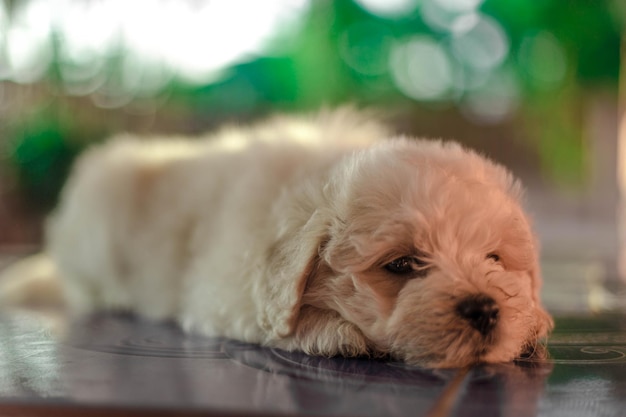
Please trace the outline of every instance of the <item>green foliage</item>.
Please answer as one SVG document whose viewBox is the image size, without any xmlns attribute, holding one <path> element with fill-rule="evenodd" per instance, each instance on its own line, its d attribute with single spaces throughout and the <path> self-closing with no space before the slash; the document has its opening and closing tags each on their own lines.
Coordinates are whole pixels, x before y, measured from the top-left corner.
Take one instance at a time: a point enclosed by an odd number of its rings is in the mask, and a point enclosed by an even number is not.
<svg viewBox="0 0 626 417">
<path fill-rule="evenodd" d="M 510 107 L 520 111 L 523 124 L 540 157 L 545 171 L 557 182 L 579 184 L 585 179 L 587 142 L 583 134 L 585 92 L 598 88 L 616 90 L 619 76 L 619 50 L 623 21 L 619 19 L 619 0 L 485 0 L 478 11 L 501 27 L 506 37 L 506 56 L 492 68 L 473 68 L 452 45 L 458 32 L 433 25 L 424 9 L 436 0 L 415 0 L 415 10 L 403 16 L 385 17 L 369 12 L 352 0 L 324 1 L 312 0 L 306 17 L 292 39 L 277 38 L 277 43 L 284 42 L 290 46 L 271 56 L 254 55 L 225 68 L 220 76 L 206 83 L 192 84 L 172 74 L 166 86 L 147 97 L 147 90 L 123 91 L 127 76 L 129 51 L 122 47 L 110 52 L 104 65 L 100 89 L 85 95 L 121 94 L 120 107 L 135 100 L 159 99 L 163 106 L 185 115 L 184 120 L 211 120 L 240 119 L 276 110 L 304 110 L 346 102 L 354 102 L 381 106 L 410 102 L 428 109 L 459 107 L 460 112 L 477 101 L 484 109 L 497 108 L 503 95 L 511 100 Z M 48 107 L 22 118 L 14 127 L 9 138 L 11 158 L 23 186 L 35 200 L 51 204 L 85 133 L 84 122 L 76 115 Z M 427 38 L 449 62 L 455 83 L 433 100 L 411 97 L 399 86 L 391 68 L 393 46 L 417 36 Z M 59 94 L 70 91 L 63 83 L 68 69 L 60 51 L 62 40 L 53 36 L 53 62 L 43 83 Z M 140 83 L 150 65 L 133 62 L 131 84 Z M 409 61 L 413 69 L 418 66 L 433 70 L 424 62 Z M 95 130 L 106 130 L 110 121 L 103 119 Z M 465 84 L 455 82 L 459 79 L 471 80 Z M 490 118 L 483 118 L 477 123 L 488 123 Z"/>
<path fill-rule="evenodd" d="M 59 112 L 47 107 L 32 113 L 14 125 L 11 130 L 6 151 L 9 155 L 20 186 L 25 190 L 27 198 L 35 204 L 44 208 L 51 208 L 56 202 L 60 190 L 69 172 L 72 162 L 83 146 L 79 136 L 84 134 L 85 130 L 79 128 L 67 115 L 59 117 Z"/>
</svg>

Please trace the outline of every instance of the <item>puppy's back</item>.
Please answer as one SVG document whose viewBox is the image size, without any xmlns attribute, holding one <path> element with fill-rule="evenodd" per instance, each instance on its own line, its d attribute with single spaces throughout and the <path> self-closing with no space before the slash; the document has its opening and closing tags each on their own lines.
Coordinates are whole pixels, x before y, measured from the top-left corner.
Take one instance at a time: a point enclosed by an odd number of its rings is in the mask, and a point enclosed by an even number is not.
<svg viewBox="0 0 626 417">
<path fill-rule="evenodd" d="M 128 309 L 156 318 L 205 315 L 208 321 L 230 326 L 223 305 L 255 305 L 251 295 L 242 290 L 276 234 L 277 222 L 275 204 L 288 189 L 298 187 L 300 182 L 321 180 L 337 159 L 384 136 L 386 129 L 347 111 L 325 114 L 312 119 L 280 118 L 249 128 L 227 128 L 207 138 L 191 139 L 142 139 L 124 135 L 89 150 L 79 159 L 62 195 L 60 204 L 48 224 L 48 249 L 64 281 L 65 296 L 73 311 L 82 312 L 103 308 Z M 246 311 L 238 312 L 243 321 L 254 321 L 255 313 L 251 307 L 246 319 Z M 210 299 L 220 297 L 220 306 L 212 306 Z M 206 333 L 220 333 L 220 329 L 210 328 Z"/>
</svg>

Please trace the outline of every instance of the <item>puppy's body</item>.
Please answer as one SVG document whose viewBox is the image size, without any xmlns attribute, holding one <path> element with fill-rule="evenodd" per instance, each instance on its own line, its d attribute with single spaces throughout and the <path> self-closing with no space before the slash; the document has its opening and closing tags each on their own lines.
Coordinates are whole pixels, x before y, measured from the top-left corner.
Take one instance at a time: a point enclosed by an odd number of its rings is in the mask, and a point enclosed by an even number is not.
<svg viewBox="0 0 626 417">
<path fill-rule="evenodd" d="M 88 151 L 79 161 L 63 193 L 61 203 L 48 226 L 48 252 L 59 271 L 68 305 L 77 313 L 101 309 L 127 309 L 156 319 L 174 318 L 188 330 L 316 354 L 332 355 L 389 354 L 409 362 L 431 366 L 460 366 L 479 361 L 495 362 L 512 360 L 545 336 L 553 324 L 539 303 L 540 281 L 534 237 L 518 202 L 520 187 L 503 168 L 457 145 L 400 138 L 377 142 L 387 135 L 384 128 L 344 111 L 312 120 L 278 119 L 255 128 L 226 130 L 207 140 L 144 141 L 126 136 Z"/>
</svg>

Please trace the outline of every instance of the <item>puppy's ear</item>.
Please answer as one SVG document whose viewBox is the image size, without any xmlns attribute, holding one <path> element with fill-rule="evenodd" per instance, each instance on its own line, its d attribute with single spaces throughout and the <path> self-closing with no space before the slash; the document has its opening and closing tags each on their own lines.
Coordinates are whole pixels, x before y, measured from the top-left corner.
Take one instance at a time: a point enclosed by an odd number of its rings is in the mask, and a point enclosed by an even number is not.
<svg viewBox="0 0 626 417">
<path fill-rule="evenodd" d="M 270 249 L 267 255 L 267 268 L 261 279 L 256 282 L 257 306 L 259 325 L 273 338 L 282 338 L 288 336 L 294 332 L 300 311 L 302 296 L 309 281 L 318 269 L 320 262 L 320 251 L 326 240 L 326 228 L 319 212 L 315 211 L 303 227 L 298 228 L 287 227 L 276 242 Z"/>
</svg>

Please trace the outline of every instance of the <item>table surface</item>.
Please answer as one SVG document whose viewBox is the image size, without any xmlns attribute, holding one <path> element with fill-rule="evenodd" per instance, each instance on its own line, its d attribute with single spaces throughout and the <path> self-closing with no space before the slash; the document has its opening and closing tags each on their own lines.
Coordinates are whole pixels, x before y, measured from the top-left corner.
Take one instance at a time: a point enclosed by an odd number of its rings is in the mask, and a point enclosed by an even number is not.
<svg viewBox="0 0 626 417">
<path fill-rule="evenodd" d="M 467 370 L 429 370 L 381 360 L 312 357 L 223 339 L 214 339 L 185 334 L 173 324 L 153 322 L 127 315 L 101 314 L 71 322 L 62 316 L 26 311 L 0 313 L 0 415 L 28 416 L 43 415 L 59 416 L 100 415 L 124 416 L 215 415 L 409 416 L 616 416 L 626 416 L 626 313 L 594 314 L 589 310 L 559 308 L 573 303 L 562 298 L 579 295 L 577 277 L 571 274 L 560 285 L 548 285 L 557 327 L 548 344 L 550 359 L 478 367 Z M 557 268 L 548 269 L 554 274 L 565 273 Z"/>
</svg>

